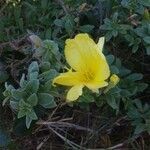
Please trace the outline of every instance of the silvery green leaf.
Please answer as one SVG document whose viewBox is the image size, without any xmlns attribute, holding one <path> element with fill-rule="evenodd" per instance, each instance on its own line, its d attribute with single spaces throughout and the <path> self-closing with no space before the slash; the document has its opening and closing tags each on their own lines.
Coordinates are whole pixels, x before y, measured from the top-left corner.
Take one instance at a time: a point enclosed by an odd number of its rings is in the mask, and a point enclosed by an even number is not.
<svg viewBox="0 0 150 150">
<path fill-rule="evenodd" d="M 53 108 L 57 106 L 56 102 L 54 101 L 54 97 L 47 93 L 40 93 L 38 94 L 39 104 L 45 108 Z"/>
<path fill-rule="evenodd" d="M 32 95 L 31 94 L 27 100 L 27 104 L 28 103 L 32 106 L 36 106 L 38 102 L 38 99 L 36 94 L 34 92 Z"/>
</svg>

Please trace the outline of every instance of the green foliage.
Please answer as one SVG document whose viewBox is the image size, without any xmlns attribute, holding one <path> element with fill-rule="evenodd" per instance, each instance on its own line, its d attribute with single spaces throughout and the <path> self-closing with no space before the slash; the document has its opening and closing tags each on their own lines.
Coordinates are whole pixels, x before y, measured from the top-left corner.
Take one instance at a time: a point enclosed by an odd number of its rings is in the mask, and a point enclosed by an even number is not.
<svg viewBox="0 0 150 150">
<path fill-rule="evenodd" d="M 128 106 L 128 113 L 127 113 L 129 117 L 132 121 L 133 126 L 135 126 L 136 127 L 134 131 L 134 134 L 139 134 L 144 131 L 147 131 L 150 135 L 150 108 L 148 104 L 142 104 L 142 102 L 141 101 L 136 99 L 134 102 L 134 104 L 130 104 L 130 106 Z"/>
<path fill-rule="evenodd" d="M 45 64 L 46 64 L 49 68 L 51 65 L 51 68 L 54 68 L 59 70 L 61 66 L 61 52 L 60 54 L 58 46 L 54 41 L 48 40 L 44 40 L 41 46 L 40 48 L 39 46 L 39 48 L 35 50 L 35 57 L 41 57 L 41 60 L 44 64 L 41 65 L 45 67 L 46 67 Z"/>
<path fill-rule="evenodd" d="M 124 35 L 127 34 L 127 30 L 131 29 L 130 28 L 130 27 L 129 25 L 121 24 L 120 25 L 120 21 L 118 19 L 118 14 L 117 12 L 112 16 L 111 20 L 107 18 L 104 20 L 104 25 L 101 26 L 101 27 L 102 30 L 106 30 L 107 32 L 105 36 L 106 36 L 106 40 L 108 41 L 113 37 L 117 37 L 119 33 L 120 34 Z"/>
<path fill-rule="evenodd" d="M 129 10 L 133 10 L 131 11 L 141 14 L 145 13 L 144 12 L 144 7 L 149 7 L 150 5 L 150 4 L 149 0 L 122 0 L 121 3 L 121 5 L 125 8 Z"/>
<path fill-rule="evenodd" d="M 10 106 L 13 110 L 17 112 L 18 115 L 17 116 L 18 119 L 24 117 L 26 117 L 26 124 L 27 128 L 29 128 L 32 121 L 32 120 L 36 120 L 39 118 L 38 117 L 35 111 L 35 107 L 37 107 L 37 105 L 40 105 L 45 108 L 52 108 L 56 107 L 56 102 L 54 101 L 54 97 L 49 93 L 47 89 L 43 88 L 44 85 L 48 83 L 50 84 L 51 80 L 53 77 L 53 70 L 49 70 L 48 73 L 49 73 L 47 76 L 47 72 L 41 72 L 40 74 L 40 69 L 38 63 L 35 61 L 33 61 L 30 65 L 29 64 L 28 73 L 26 77 L 28 79 L 25 79 L 25 75 L 23 74 L 21 79 L 20 82 L 20 87 L 16 89 L 11 85 L 8 86 L 7 84 L 5 85 L 6 89 L 4 92 L 4 96 L 6 97 L 2 104 L 5 104 L 8 100 L 10 104 Z"/>
<path fill-rule="evenodd" d="M 106 38 L 107 42 L 108 41 L 115 38 L 120 38 L 127 42 L 129 47 L 131 47 L 132 52 L 135 53 L 141 48 L 141 45 L 144 46 L 147 54 L 148 55 L 150 54 L 149 49 L 150 51 L 150 46 L 149 39 L 150 35 L 149 30 L 150 16 L 148 11 L 146 7 L 148 7 L 150 6 L 150 2 L 147 0 L 143 1 L 137 0 L 122 0 L 121 3 L 121 7 L 119 1 L 117 2 L 119 6 L 120 7 L 116 10 L 114 10 L 113 15 L 108 18 L 104 19 L 104 24 L 100 27 L 102 31 L 104 31 Z M 131 14 L 128 13 L 131 12 Z"/>
<path fill-rule="evenodd" d="M 143 22 L 143 25 L 138 27 L 134 30 L 136 34 L 136 35 L 140 37 L 142 41 L 142 43 L 146 49 L 147 54 L 150 55 L 150 24 L 146 23 L 144 24 Z"/>
<path fill-rule="evenodd" d="M 4 105 L 8 104 L 16 116 L 13 123 L 14 129 L 17 135 L 23 135 L 31 132 L 31 124 L 37 121 L 41 116 L 46 114 L 46 110 L 52 109 L 57 106 L 56 102 L 57 100 L 64 101 L 64 97 L 66 97 L 66 92 L 64 92 L 64 88 L 55 88 L 52 83 L 53 78 L 57 75 L 57 72 L 63 72 L 65 61 L 63 52 L 65 40 L 79 33 L 88 33 L 97 41 L 100 36 L 104 35 L 107 43 L 105 45 L 108 49 L 121 58 L 127 51 L 136 58 L 138 59 L 137 55 L 132 53 L 142 54 L 144 58 L 144 62 L 137 63 L 137 66 L 142 63 L 143 66 L 138 69 L 143 71 L 146 59 L 143 54 L 143 51 L 146 51 L 146 55 L 150 55 L 150 17 L 149 8 L 150 4 L 149 0 L 98 0 L 100 1 L 92 0 L 73 0 L 64 0 L 62 5 L 61 1 L 43 0 L 42 1 L 32 0 L 21 1 L 15 0 L 9 0 L 9 2 L 0 6 L 0 43 L 2 43 L 2 52 L 0 49 L 0 104 Z M 62 107 L 60 114 L 64 114 L 65 110 L 71 114 L 75 108 L 93 112 L 93 108 L 100 111 L 105 114 L 104 116 L 109 118 L 109 115 L 106 115 L 104 108 L 115 118 L 115 115 L 127 116 L 134 128 L 134 134 L 137 135 L 147 131 L 150 135 L 150 106 L 145 102 L 141 102 L 140 96 L 149 85 L 143 82 L 149 82 L 146 76 L 143 80 L 143 73 L 145 76 L 150 72 L 136 73 L 132 71 L 132 67 L 126 68 L 131 62 L 123 62 L 114 55 L 108 53 L 106 57 L 110 67 L 111 74 L 117 74 L 120 79 L 119 83 L 113 88 L 104 88 L 99 90 L 99 93 L 93 93 L 86 88 L 84 88 L 83 95 L 75 102 L 68 104 L 74 108 L 70 112 L 68 107 Z M 6 129 L 0 129 L 0 149 L 9 145 L 10 143 L 10 135 L 3 131 Z M 21 41 L 21 43 L 9 42 L 14 40 L 25 34 L 28 32 L 32 47 L 28 45 L 29 44 L 26 40 Z M 27 60 L 27 64 L 22 65 L 22 61 Z M 27 42 L 27 46 L 26 45 L 22 47 L 22 43 Z M 136 71 L 136 64 L 133 64 L 133 67 Z M 18 62 L 20 65 L 13 69 Z M 20 52 L 24 54 L 20 59 Z M 13 72 L 16 76 L 16 78 L 13 77 Z M 4 89 L 4 81 L 5 83 L 5 92 Z M 146 70 L 150 70 L 147 66 Z"/>
<path fill-rule="evenodd" d="M 96 103 L 97 106 L 100 107 L 106 103 L 115 110 L 117 111 L 115 112 L 121 112 L 122 110 L 122 106 L 121 108 L 120 103 L 123 102 L 124 104 L 124 108 L 125 110 L 126 106 L 129 102 L 129 101 L 133 101 L 132 98 L 139 93 L 144 91 L 148 86 L 149 85 L 140 81 L 141 79 L 142 81 L 143 75 L 139 73 L 131 73 L 131 70 L 128 69 L 123 66 L 122 65 L 120 59 L 116 58 L 112 55 L 107 55 L 107 60 L 110 66 L 111 72 L 112 74 L 116 74 L 119 76 L 120 80 L 120 81 L 117 86 L 108 90 L 105 88 L 101 90 L 100 89 L 100 93 L 95 95 L 93 94 L 89 91 L 84 91 L 84 95 L 79 98 L 78 104 L 81 108 L 85 107 L 83 108 L 89 109 L 91 103 Z"/>
</svg>

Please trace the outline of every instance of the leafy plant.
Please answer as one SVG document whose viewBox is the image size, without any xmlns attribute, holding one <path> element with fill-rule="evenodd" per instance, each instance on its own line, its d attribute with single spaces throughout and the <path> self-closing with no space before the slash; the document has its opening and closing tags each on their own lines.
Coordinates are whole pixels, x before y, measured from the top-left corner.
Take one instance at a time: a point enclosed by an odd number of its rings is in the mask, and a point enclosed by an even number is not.
<svg viewBox="0 0 150 150">
<path fill-rule="evenodd" d="M 101 26 L 101 30 L 106 30 L 107 32 L 105 36 L 106 36 L 106 40 L 108 41 L 113 37 L 117 37 L 119 33 L 120 34 L 124 34 L 123 35 L 127 34 L 127 30 L 131 29 L 130 28 L 130 27 L 129 25 L 121 24 L 120 25 L 120 21 L 118 19 L 118 14 L 117 12 L 112 16 L 111 20 L 107 18 L 104 20 L 104 24 Z"/>
<path fill-rule="evenodd" d="M 142 42 L 144 46 L 146 49 L 147 54 L 150 55 L 150 26 L 147 22 L 147 25 L 146 23 L 144 24 L 141 26 L 140 26 L 134 30 L 138 37 L 139 36 L 142 40 Z"/>
<path fill-rule="evenodd" d="M 130 106 L 128 108 L 128 112 L 127 114 L 130 119 L 133 122 L 131 122 L 133 126 L 135 126 L 134 134 L 139 134 L 145 131 L 149 133 L 150 135 L 150 108 L 148 104 L 142 104 L 142 102 L 140 100 L 136 99 L 135 101 L 134 99 L 134 104 L 130 104 Z"/>
<path fill-rule="evenodd" d="M 141 48 L 141 44 L 143 47 L 144 45 L 147 55 L 149 55 L 149 35 L 150 37 L 149 30 L 149 24 L 150 20 L 149 13 L 146 7 L 150 7 L 150 3 L 148 1 L 132 0 L 134 1 L 128 0 L 123 0 L 121 1 L 121 5 L 120 7 L 120 2 L 118 2 L 118 9 L 114 9 L 113 15 L 108 18 L 104 19 L 104 24 L 100 26 L 101 31 L 105 31 L 106 40 L 108 41 L 113 38 L 118 38 L 116 37 L 123 39 L 123 41 L 127 41 L 128 45 L 128 46 L 132 48 L 132 52 L 135 53 Z M 131 13 L 131 14 L 129 13 L 130 11 Z"/>
<path fill-rule="evenodd" d="M 56 72 L 55 70 L 48 68 L 50 70 L 46 70 L 45 72 L 40 73 L 40 71 L 38 63 L 35 61 L 33 61 L 30 65 L 28 69 L 28 73 L 26 79 L 24 73 L 20 81 L 19 88 L 15 89 L 12 85 L 7 85 L 7 82 L 5 85 L 6 90 L 4 92 L 4 96 L 6 97 L 2 104 L 5 104 L 8 100 L 10 104 L 10 107 L 17 113 L 17 117 L 18 119 L 24 117 L 26 118 L 26 124 L 27 128 L 29 128 L 32 121 L 33 120 L 37 120 L 38 118 L 37 113 L 36 115 L 35 109 L 37 105 L 40 105 L 45 108 L 52 108 L 56 107 L 56 102 L 54 101 L 54 97 L 50 94 L 51 84 L 51 80 Z"/>
<path fill-rule="evenodd" d="M 107 103 L 108 105 L 118 112 L 122 111 L 122 109 L 120 105 L 122 101 L 124 104 L 124 110 L 129 102 L 130 101 L 134 101 L 131 99 L 134 99 L 134 96 L 143 91 L 148 87 L 148 84 L 139 81 L 143 79 L 143 75 L 139 73 L 131 73 L 131 70 L 128 69 L 123 66 L 122 65 L 120 59 L 116 58 L 112 55 L 107 55 L 107 60 L 110 66 L 110 71 L 111 69 L 112 74 L 116 74 L 120 77 L 120 81 L 116 87 L 112 88 L 109 89 L 109 85 L 108 88 L 100 90 L 100 93 L 95 95 L 89 93 L 89 91 L 85 92 L 85 93 L 79 100 L 79 106 L 83 107 L 84 108 L 89 109 L 90 104 L 94 102 L 95 102 L 98 107 L 100 107 L 105 104 Z"/>
<path fill-rule="evenodd" d="M 52 79 L 56 76 L 57 72 L 62 72 L 66 69 L 65 62 L 62 52 L 66 38 L 72 38 L 79 33 L 89 33 L 96 42 L 100 36 L 104 35 L 107 41 L 106 46 L 110 51 L 106 55 L 109 65 L 111 74 L 117 74 L 121 80 L 114 88 L 108 80 L 109 86 L 101 89 L 98 93 L 93 93 L 84 87 L 84 94 L 75 102 L 69 104 L 65 103 L 56 109 L 57 112 L 52 120 L 52 125 L 47 128 L 58 135 L 67 145 L 63 147 L 67 149 L 69 144 L 70 149 L 76 148 L 79 149 L 88 149 L 95 148 L 100 146 L 105 148 L 117 143 L 122 143 L 123 147 L 119 147 L 119 149 L 128 146 L 128 142 L 131 136 L 137 145 L 143 143 L 136 149 L 149 148 L 148 138 L 143 133 L 150 133 L 150 106 L 146 101 L 149 97 L 149 87 L 145 82 L 149 83 L 149 65 L 147 61 L 148 56 L 144 56 L 150 54 L 150 25 L 149 0 L 98 0 L 100 1 L 92 0 L 61 0 L 44 0 L 40 1 L 32 0 L 6 0 L 0 2 L 0 44 L 0 81 L 0 113 L 1 120 L 0 125 L 0 149 L 17 149 L 17 147 L 26 149 L 26 145 L 30 147 L 30 143 L 37 141 L 39 143 L 38 139 L 32 138 L 36 133 L 30 138 L 29 135 L 25 141 L 23 135 L 33 133 L 35 128 L 30 128 L 32 123 L 36 122 L 39 119 L 43 119 L 47 122 L 48 114 L 54 115 L 51 111 L 59 104 L 64 101 L 67 91 L 62 88 L 59 89 L 52 85 Z M 7 116 L 7 110 L 10 114 L 8 107 L 1 108 L 7 104 L 15 115 Z M 72 128 L 81 130 L 85 128 L 79 126 L 86 126 L 85 133 L 77 132 Z M 1 128 L 3 121 L 11 127 Z M 128 51 L 128 61 L 121 61 L 126 59 L 126 52 Z M 14 134 L 21 137 L 17 139 Z M 50 145 L 45 143 L 45 148 Z M 89 133 L 87 126 L 91 128 Z M 46 142 L 52 142 L 51 138 Z M 11 119 L 9 124 L 7 118 Z M 47 136 L 47 133 L 40 131 Z M 25 33 L 28 32 L 27 39 Z M 83 143 L 79 142 L 81 138 Z M 75 114 L 79 111 L 82 113 Z M 67 138 L 71 137 L 72 141 Z M 142 52 L 146 50 L 146 54 Z M 128 64 L 130 69 L 127 69 Z M 143 101 L 143 94 L 145 99 Z M 125 135 L 122 131 L 126 132 Z M 136 64 L 134 60 L 137 60 Z M 57 141 L 53 141 L 57 144 Z"/>
</svg>

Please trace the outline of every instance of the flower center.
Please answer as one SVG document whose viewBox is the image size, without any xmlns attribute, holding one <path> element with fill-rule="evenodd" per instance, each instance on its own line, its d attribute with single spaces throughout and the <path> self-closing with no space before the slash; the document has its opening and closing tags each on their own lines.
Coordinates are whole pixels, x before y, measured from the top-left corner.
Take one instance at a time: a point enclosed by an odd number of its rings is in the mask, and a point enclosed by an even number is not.
<svg viewBox="0 0 150 150">
<path fill-rule="evenodd" d="M 88 72 L 84 72 L 82 80 L 84 81 L 82 82 L 86 82 L 86 83 L 94 79 L 95 76 L 93 72 L 91 71 L 86 71 Z"/>
</svg>

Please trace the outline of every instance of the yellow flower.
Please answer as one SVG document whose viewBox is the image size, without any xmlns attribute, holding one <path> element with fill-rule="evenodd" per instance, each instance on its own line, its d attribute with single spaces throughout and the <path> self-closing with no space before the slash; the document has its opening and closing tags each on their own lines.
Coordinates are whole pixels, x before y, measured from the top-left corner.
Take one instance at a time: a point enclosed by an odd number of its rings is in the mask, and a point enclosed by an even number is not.
<svg viewBox="0 0 150 150">
<path fill-rule="evenodd" d="M 107 86 L 109 84 L 105 81 L 110 75 L 110 70 L 104 55 L 103 55 L 102 51 L 104 43 L 104 37 L 100 38 L 98 44 L 95 43 L 88 35 L 89 34 L 78 34 L 74 39 L 70 39 L 66 40 L 65 51 L 65 56 L 68 63 L 71 67 L 71 68 L 68 72 L 64 73 L 62 73 L 53 80 L 54 85 L 55 83 L 66 86 L 70 86 L 71 87 L 67 94 L 67 101 L 69 102 L 77 100 L 82 93 L 82 90 L 85 86 L 95 92 L 100 88 Z"/>
<path fill-rule="evenodd" d="M 118 76 L 114 74 L 110 77 L 110 81 L 113 86 L 114 87 L 119 81 L 120 80 Z"/>
<path fill-rule="evenodd" d="M 120 78 L 115 74 L 113 74 L 112 76 L 111 74 L 110 81 L 107 87 L 103 92 L 106 93 L 111 89 L 115 87 L 118 83 L 120 80 Z"/>
</svg>

